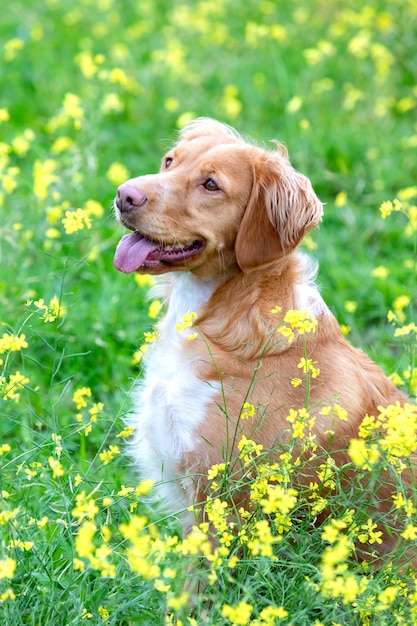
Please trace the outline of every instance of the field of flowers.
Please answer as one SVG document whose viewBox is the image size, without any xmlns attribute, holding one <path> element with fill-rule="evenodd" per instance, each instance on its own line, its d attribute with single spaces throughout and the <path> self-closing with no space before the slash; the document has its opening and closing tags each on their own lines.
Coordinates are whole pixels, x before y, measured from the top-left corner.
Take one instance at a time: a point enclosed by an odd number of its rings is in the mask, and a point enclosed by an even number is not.
<svg viewBox="0 0 417 626">
<path fill-rule="evenodd" d="M 126 448 L 130 433 L 122 419 L 129 409 L 129 392 L 140 371 L 140 358 L 161 304 L 146 301 L 148 278 L 121 275 L 113 269 L 112 258 L 121 232 L 111 212 L 116 186 L 130 176 L 155 171 L 177 128 L 198 115 L 219 118 L 260 142 L 278 139 L 286 145 L 295 167 L 310 177 L 325 206 L 324 224 L 304 245 L 320 262 L 320 289 L 351 342 L 364 348 L 415 401 L 417 393 L 417 179 L 417 0 L 301 0 L 295 3 L 272 0 L 124 0 L 17 0 L 1 10 L 0 33 L 0 623 L 9 626 L 172 624 L 256 626 L 417 625 L 417 581 L 414 572 L 399 569 L 397 552 L 380 571 L 353 557 L 359 548 L 370 557 L 381 535 L 369 512 L 367 495 L 390 473 L 396 487 L 391 513 L 401 538 L 417 551 L 417 505 L 405 492 L 400 476 L 417 441 L 417 411 L 411 403 L 404 411 L 390 406 L 366 421 L 349 449 L 363 497 L 352 502 L 341 486 L 343 473 L 324 452 L 316 482 L 308 488 L 297 483 L 293 445 L 281 450 L 279 465 L 271 463 L 255 441 L 241 441 L 241 460 L 245 470 L 237 480 L 226 464 L 210 469 L 212 491 L 205 509 L 219 540 L 214 549 L 204 523 L 182 540 L 176 521 L 145 505 L 151 485 L 131 473 Z M 228 504 L 227 493 L 240 486 L 235 481 L 251 481 L 251 515 L 238 517 Z M 308 436 L 308 405 L 288 416 L 294 444 L 315 445 Z M 320 528 L 313 521 L 326 505 L 331 515 Z M 329 407 L 342 420 L 344 407 Z M 252 406 L 243 408 L 242 418 L 250 418 Z M 191 572 L 195 588 L 184 585 Z M 304 370 L 305 383 L 316 372 Z"/>
</svg>

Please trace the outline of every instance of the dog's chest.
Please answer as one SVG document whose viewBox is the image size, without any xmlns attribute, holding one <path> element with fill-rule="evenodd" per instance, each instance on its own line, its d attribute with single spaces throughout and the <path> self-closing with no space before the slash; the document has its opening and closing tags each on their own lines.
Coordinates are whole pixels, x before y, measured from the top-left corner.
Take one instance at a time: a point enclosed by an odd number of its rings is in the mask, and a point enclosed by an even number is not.
<svg viewBox="0 0 417 626">
<path fill-rule="evenodd" d="M 210 290 L 199 286 L 198 290 L 192 279 L 181 277 L 171 296 L 167 313 L 160 323 L 159 337 L 155 344 L 151 345 L 146 357 L 146 369 L 144 378 L 138 387 L 135 405 L 135 424 L 138 438 L 141 442 L 141 456 L 149 458 L 153 455 L 152 465 L 158 465 L 165 467 L 165 476 L 173 462 L 178 462 L 185 452 L 193 451 L 197 443 L 195 432 L 197 427 L 205 417 L 218 391 L 218 384 L 199 379 L 195 373 L 196 358 L 188 348 L 190 342 L 183 338 L 182 333 L 176 329 L 178 322 L 187 314 L 193 312 L 198 313 L 203 303 L 210 296 Z"/>
<path fill-rule="evenodd" d="M 204 417 L 208 405 L 213 395 L 213 388 L 207 382 L 199 380 L 194 371 L 194 364 L 186 358 L 174 341 L 165 341 L 155 347 L 147 362 L 147 369 L 140 394 L 140 418 L 143 429 L 143 434 L 151 444 L 153 449 L 164 457 L 179 459 L 183 453 L 194 449 L 195 443 L 194 431 Z"/>
</svg>

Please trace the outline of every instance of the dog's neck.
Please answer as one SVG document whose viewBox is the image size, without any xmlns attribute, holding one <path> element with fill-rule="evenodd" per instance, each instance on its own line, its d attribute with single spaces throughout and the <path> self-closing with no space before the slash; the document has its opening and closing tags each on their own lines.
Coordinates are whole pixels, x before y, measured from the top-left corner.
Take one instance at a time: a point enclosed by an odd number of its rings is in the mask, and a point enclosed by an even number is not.
<svg viewBox="0 0 417 626">
<path fill-rule="evenodd" d="M 220 279 L 202 279 L 195 276 L 190 272 L 185 272 L 171 273 L 167 282 L 168 286 L 167 313 L 171 323 L 175 323 L 182 319 L 188 313 L 196 313 L 198 317 L 202 309 L 217 289 L 224 281 Z"/>
</svg>

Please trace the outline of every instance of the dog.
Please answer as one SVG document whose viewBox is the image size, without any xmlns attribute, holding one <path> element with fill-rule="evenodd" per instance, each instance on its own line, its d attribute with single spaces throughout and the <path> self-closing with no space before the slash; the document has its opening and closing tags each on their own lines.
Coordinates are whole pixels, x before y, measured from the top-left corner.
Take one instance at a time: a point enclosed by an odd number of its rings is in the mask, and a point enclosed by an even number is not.
<svg viewBox="0 0 417 626">
<path fill-rule="evenodd" d="M 291 383 L 300 377 L 300 360 L 304 354 L 321 369 L 318 377 L 310 380 L 308 403 L 315 420 L 313 431 L 318 446 L 330 451 L 337 462 L 348 463 L 347 449 L 365 415 L 378 415 L 378 407 L 408 401 L 375 363 L 345 340 L 335 319 L 315 286 L 316 266 L 297 249 L 304 236 L 322 221 L 323 207 L 307 178 L 292 167 L 285 148 L 278 144 L 273 151 L 248 142 L 232 128 L 209 118 L 198 118 L 181 130 L 177 144 L 163 157 L 160 173 L 132 178 L 119 187 L 114 203 L 117 220 L 133 233 L 124 236 L 116 249 L 114 264 L 120 272 L 165 275 L 161 289 L 167 311 L 158 326 L 158 338 L 145 355 L 145 374 L 136 391 L 132 423 L 135 427 L 133 450 L 142 472 L 159 484 L 162 501 L 173 511 L 186 511 L 192 503 L 205 502 L 208 468 L 238 454 L 237 441 L 243 434 L 269 449 L 289 438 L 288 411 L 306 405 L 305 388 Z M 290 311 L 303 311 L 307 318 L 317 320 L 316 332 L 298 334 L 290 340 L 277 333 Z M 335 401 L 348 412 L 347 420 L 335 420 L 333 415 L 320 414 L 320 408 Z M 260 419 L 241 420 L 242 408 L 247 403 L 254 407 Z M 382 553 L 393 548 L 396 538 L 386 537 L 380 549 Z M 191 529 L 193 515 L 185 513 L 184 531 Z M 379 496 L 388 501 L 391 495 L 388 485 Z"/>
</svg>

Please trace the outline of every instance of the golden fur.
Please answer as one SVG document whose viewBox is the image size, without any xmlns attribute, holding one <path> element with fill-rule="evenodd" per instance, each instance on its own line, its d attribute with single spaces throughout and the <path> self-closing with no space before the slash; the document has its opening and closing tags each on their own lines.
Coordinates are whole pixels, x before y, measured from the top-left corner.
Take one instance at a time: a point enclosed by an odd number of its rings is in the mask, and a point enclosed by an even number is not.
<svg viewBox="0 0 417 626">
<path fill-rule="evenodd" d="M 280 146 L 271 151 L 247 143 L 233 130 L 213 120 L 198 119 L 181 132 L 179 141 L 164 158 L 160 173 L 132 179 L 120 187 L 115 201 L 117 217 L 130 230 L 140 233 L 154 251 L 135 268 L 127 251 L 122 249 L 116 255 L 118 269 L 155 274 L 166 274 L 165 293 L 167 307 L 177 307 L 176 313 L 197 311 L 200 337 L 193 341 L 178 336 L 174 345 L 172 325 L 162 324 L 159 342 L 153 349 L 160 352 L 160 364 L 164 348 L 169 359 L 176 359 L 185 372 L 191 371 L 189 383 L 181 381 L 192 400 L 194 380 L 206 382 L 215 391 L 203 404 L 196 392 L 194 405 L 201 408 L 205 418 L 187 422 L 193 443 L 181 444 L 180 402 L 162 395 L 163 376 L 154 371 L 145 381 L 146 393 L 167 417 L 166 430 L 173 433 L 171 443 L 174 476 L 190 478 L 184 481 L 190 502 L 204 500 L 205 479 L 195 480 L 196 475 L 204 476 L 212 465 L 223 462 L 225 449 L 232 446 L 230 433 L 246 434 L 269 449 L 289 436 L 287 417 L 290 409 L 304 407 L 306 388 L 292 386 L 290 380 L 300 375 L 299 362 L 304 353 L 303 340 L 309 357 L 318 363 L 320 374 L 312 383 L 309 404 L 316 417 L 314 432 L 318 444 L 325 450 L 330 446 L 327 430 L 333 429 L 332 453 L 338 462 L 348 463 L 347 448 L 365 414 L 377 415 L 379 405 L 407 402 L 407 398 L 363 352 L 351 346 L 343 337 L 337 323 L 314 286 L 314 272 L 309 261 L 295 249 L 308 231 L 318 225 L 322 217 L 322 206 L 308 179 L 291 166 L 285 150 Z M 318 331 L 297 339 L 291 344 L 274 333 L 288 310 L 294 309 L 308 310 L 318 318 Z M 318 414 L 321 407 L 336 402 L 349 412 L 347 422 Z M 245 400 L 257 407 L 258 422 L 238 420 Z M 190 285 L 180 293 L 177 278 L 182 272 L 190 275 Z M 392 488 L 388 485 L 378 493 L 379 500 L 390 499 Z M 391 549 L 397 539 L 386 537 L 381 552 Z M 152 438 L 151 449 L 157 455 L 157 444 Z M 184 300 L 183 310 L 177 303 L 178 298 Z M 270 312 L 278 306 L 282 308 L 280 313 Z M 167 436 L 162 428 L 159 437 Z M 182 254 L 182 248 L 193 251 Z M 303 477 L 308 482 L 313 475 Z"/>
</svg>

